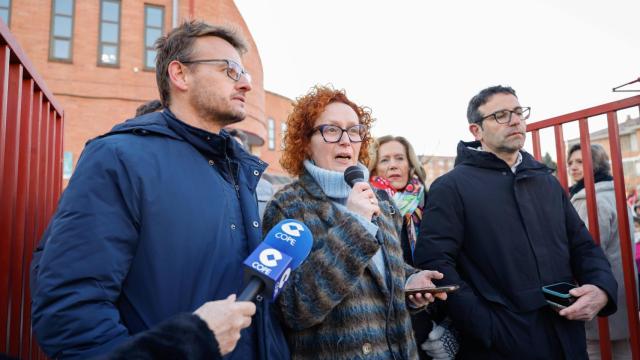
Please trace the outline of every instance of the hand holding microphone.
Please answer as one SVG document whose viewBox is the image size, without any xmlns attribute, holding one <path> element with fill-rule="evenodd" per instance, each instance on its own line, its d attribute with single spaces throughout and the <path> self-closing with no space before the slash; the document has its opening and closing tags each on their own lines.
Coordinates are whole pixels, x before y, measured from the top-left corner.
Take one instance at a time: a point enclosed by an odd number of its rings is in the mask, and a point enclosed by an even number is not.
<svg viewBox="0 0 640 360">
<path fill-rule="evenodd" d="M 371 187 L 365 179 L 363 170 L 356 166 L 350 166 L 345 170 L 344 175 L 345 180 L 352 189 L 348 197 L 346 205 L 347 209 L 368 219 L 372 219 L 380 214 L 380 210 L 376 196 Z"/>
<path fill-rule="evenodd" d="M 247 301 L 239 302 L 235 302 L 236 296 L 232 294 L 224 300 L 211 301 L 204 304 L 193 313 L 200 317 L 207 325 L 213 333 L 218 344 L 221 355 L 225 355 L 234 349 L 240 337 L 241 330 L 251 325 L 251 317 L 256 313 L 256 307 L 254 303 Z"/>
<path fill-rule="evenodd" d="M 221 356 L 233 351 L 241 335 L 240 331 L 251 325 L 251 317 L 256 313 L 256 306 L 252 301 L 260 294 L 273 300 L 278 294 L 289 278 L 291 271 L 298 267 L 309 255 L 313 242 L 311 231 L 302 223 L 296 220 L 286 219 L 278 223 L 267 235 L 263 241 L 244 262 L 246 273 L 249 280 L 246 286 L 237 299 L 235 293 L 226 298 L 228 299 L 208 302 L 204 304 L 193 313 L 198 316 L 205 322 L 214 335 L 218 343 Z"/>
</svg>

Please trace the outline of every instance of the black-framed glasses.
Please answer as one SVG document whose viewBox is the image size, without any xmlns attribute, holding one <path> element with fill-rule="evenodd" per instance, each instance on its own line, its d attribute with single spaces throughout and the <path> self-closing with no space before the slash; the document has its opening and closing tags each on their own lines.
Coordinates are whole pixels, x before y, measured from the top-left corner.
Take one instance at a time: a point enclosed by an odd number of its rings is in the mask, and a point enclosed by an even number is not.
<svg viewBox="0 0 640 360">
<path fill-rule="evenodd" d="M 325 125 L 320 125 L 312 129 L 311 133 L 312 135 L 315 131 L 319 131 L 324 141 L 328 143 L 336 143 L 340 141 L 344 133 L 346 132 L 348 137 L 351 142 L 356 143 L 362 142 L 366 139 L 367 133 L 367 127 L 361 124 L 355 125 L 346 129 L 340 128 L 339 126 L 333 125 L 323 124 Z"/>
<path fill-rule="evenodd" d="M 493 117 L 497 123 L 502 124 L 510 124 L 513 114 L 515 114 L 519 116 L 521 120 L 525 120 L 529 119 L 531 107 L 517 107 L 512 110 L 503 110 L 497 111 L 493 113 L 483 117 L 476 123 L 478 123 L 488 118 Z"/>
<path fill-rule="evenodd" d="M 223 62 L 227 64 L 226 71 L 227 76 L 235 81 L 239 81 L 242 76 L 246 76 L 245 77 L 250 84 L 251 82 L 251 76 L 241 65 L 236 62 L 232 60 L 224 59 L 202 59 L 198 60 L 180 61 L 181 63 L 186 64 L 212 63 L 219 62 Z"/>
</svg>

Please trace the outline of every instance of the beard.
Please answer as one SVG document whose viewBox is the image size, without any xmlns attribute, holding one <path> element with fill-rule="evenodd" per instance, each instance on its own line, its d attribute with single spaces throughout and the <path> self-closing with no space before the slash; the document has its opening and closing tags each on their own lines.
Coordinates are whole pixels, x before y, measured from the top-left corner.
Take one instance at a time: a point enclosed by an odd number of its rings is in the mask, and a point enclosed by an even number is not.
<svg viewBox="0 0 640 360">
<path fill-rule="evenodd" d="M 246 115 L 246 111 L 243 109 L 234 109 L 232 105 L 231 101 L 215 93 L 198 92 L 191 97 L 191 105 L 196 111 L 199 117 L 209 122 L 211 122 L 223 127 L 239 122 L 245 119 Z"/>
</svg>

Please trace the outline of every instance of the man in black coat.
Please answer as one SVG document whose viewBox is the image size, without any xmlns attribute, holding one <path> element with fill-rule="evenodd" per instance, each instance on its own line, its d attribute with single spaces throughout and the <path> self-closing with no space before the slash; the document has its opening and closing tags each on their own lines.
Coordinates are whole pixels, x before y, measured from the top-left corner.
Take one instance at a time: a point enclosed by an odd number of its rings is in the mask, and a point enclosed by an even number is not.
<svg viewBox="0 0 640 360">
<path fill-rule="evenodd" d="M 444 274 L 443 284 L 460 284 L 461 290 L 451 294 L 447 302 L 450 316 L 463 335 L 459 357 L 463 359 L 587 359 L 584 322 L 598 315 L 605 316 L 616 312 L 616 283 L 602 250 L 596 245 L 568 199 L 566 194 L 549 169 L 523 150 L 529 109 L 520 105 L 514 90 L 509 87 L 495 86 L 483 90 L 470 101 L 468 109 L 469 129 L 477 141 L 459 143 L 455 169 L 435 181 L 431 187 L 415 251 L 415 262 L 418 267 L 438 270 Z M 553 311 L 546 302 L 541 287 L 558 282 L 574 282 L 579 286 L 570 292 L 576 299 L 574 304 L 558 312 Z"/>
</svg>

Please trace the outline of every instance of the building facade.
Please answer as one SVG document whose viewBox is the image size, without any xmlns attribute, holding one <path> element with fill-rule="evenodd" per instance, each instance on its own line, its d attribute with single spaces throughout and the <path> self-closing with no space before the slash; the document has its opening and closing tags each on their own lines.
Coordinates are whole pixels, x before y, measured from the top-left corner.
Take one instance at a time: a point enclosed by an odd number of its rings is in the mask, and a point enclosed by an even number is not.
<svg viewBox="0 0 640 360">
<path fill-rule="evenodd" d="M 428 188 L 435 179 L 453 169 L 455 161 L 455 157 L 453 156 L 419 155 L 419 159 L 426 173 L 427 178 L 426 179 L 425 184 Z"/>
<path fill-rule="evenodd" d="M 256 45 L 240 13 L 232 0 L 4 0 L 0 0 L 0 19 L 6 22 L 30 59 L 64 109 L 65 126 L 64 133 L 65 178 L 69 177 L 86 141 L 109 130 L 112 126 L 133 116 L 137 107 L 144 102 L 159 98 L 155 77 L 155 52 L 152 47 L 156 39 L 187 18 L 201 19 L 211 23 L 230 26 L 242 33 L 248 42 L 249 50 L 243 57 L 243 65 L 251 73 L 253 90 L 247 94 L 247 118 L 234 126 L 248 133 L 253 151 L 268 157 L 277 156 L 276 149 L 261 150 L 267 143 L 267 114 L 281 121 L 287 112 L 288 99 L 270 101 L 276 108 L 268 112 L 266 107 L 267 99 L 263 84 L 263 69 Z M 270 93 L 269 97 L 282 98 L 276 94 Z M 278 163 L 270 158 L 268 163 Z"/>
</svg>

